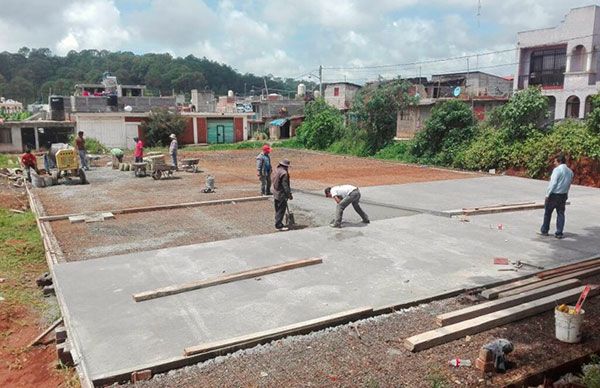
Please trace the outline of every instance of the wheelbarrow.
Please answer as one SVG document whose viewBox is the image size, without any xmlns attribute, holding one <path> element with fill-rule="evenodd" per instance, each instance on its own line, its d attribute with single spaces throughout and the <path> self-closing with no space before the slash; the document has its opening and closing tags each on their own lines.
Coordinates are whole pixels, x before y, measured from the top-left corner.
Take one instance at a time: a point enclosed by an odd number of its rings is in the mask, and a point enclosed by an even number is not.
<svg viewBox="0 0 600 388">
<path fill-rule="evenodd" d="M 131 166 L 133 170 L 136 177 L 143 177 L 147 176 L 147 171 L 148 163 L 144 162 L 135 162 L 137 163 L 132 163 Z"/>
<path fill-rule="evenodd" d="M 172 177 L 173 173 L 176 169 L 177 168 L 173 165 L 164 164 L 160 163 L 156 163 L 154 167 L 152 174 L 152 178 L 155 180 L 159 180 L 162 176 Z"/>
<path fill-rule="evenodd" d="M 183 170 L 189 172 L 196 173 L 200 171 L 199 168 L 198 164 L 200 159 L 198 158 L 186 158 L 188 159 L 183 159 L 179 162 L 181 162 L 181 166 Z"/>
</svg>

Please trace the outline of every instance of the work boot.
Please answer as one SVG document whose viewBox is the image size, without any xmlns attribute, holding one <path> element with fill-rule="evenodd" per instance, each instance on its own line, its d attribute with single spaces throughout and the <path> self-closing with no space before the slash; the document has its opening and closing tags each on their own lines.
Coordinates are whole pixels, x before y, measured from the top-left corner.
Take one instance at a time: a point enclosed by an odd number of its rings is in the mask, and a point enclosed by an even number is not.
<svg viewBox="0 0 600 388">
<path fill-rule="evenodd" d="M 366 224 L 370 224 L 370 220 L 368 219 L 364 220 L 362 220 L 362 223 Z"/>
<path fill-rule="evenodd" d="M 333 228 L 341 228 L 341 225 L 339 224 L 334 223 L 330 223 L 329 226 Z"/>
</svg>

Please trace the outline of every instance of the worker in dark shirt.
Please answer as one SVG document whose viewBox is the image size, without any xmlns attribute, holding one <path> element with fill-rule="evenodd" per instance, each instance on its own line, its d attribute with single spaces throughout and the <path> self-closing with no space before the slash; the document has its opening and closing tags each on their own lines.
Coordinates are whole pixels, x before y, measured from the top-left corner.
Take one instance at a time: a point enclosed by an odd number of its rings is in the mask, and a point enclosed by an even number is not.
<svg viewBox="0 0 600 388">
<path fill-rule="evenodd" d="M 287 207 L 287 201 L 293 199 L 290 186 L 290 180 L 288 170 L 290 163 L 288 159 L 283 159 L 279 164 L 276 170 L 273 182 L 273 194 L 275 210 L 275 228 L 280 231 L 286 231 L 290 229 L 282 223 Z"/>
</svg>

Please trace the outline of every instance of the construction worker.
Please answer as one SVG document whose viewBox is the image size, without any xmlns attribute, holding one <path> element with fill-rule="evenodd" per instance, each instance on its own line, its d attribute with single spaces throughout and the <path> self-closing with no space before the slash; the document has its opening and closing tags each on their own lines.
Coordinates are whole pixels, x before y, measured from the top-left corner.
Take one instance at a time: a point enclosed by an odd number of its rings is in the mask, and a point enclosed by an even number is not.
<svg viewBox="0 0 600 388">
<path fill-rule="evenodd" d="M 25 152 L 21 157 L 21 163 L 26 174 L 27 181 L 31 182 L 31 169 L 34 169 L 35 172 L 39 174 L 37 167 L 37 160 L 35 156 L 31 153 L 31 149 L 28 145 Z"/>
<path fill-rule="evenodd" d="M 136 163 L 142 163 L 143 161 L 143 144 L 142 140 L 137 137 L 134 137 L 133 139 L 135 143 L 134 157 Z"/>
<path fill-rule="evenodd" d="M 261 195 L 272 195 L 271 190 L 271 178 L 272 168 L 270 156 L 271 148 L 268 144 L 264 144 L 262 148 L 262 152 L 258 154 L 256 158 L 257 174 L 261 183 Z"/>
<path fill-rule="evenodd" d="M 554 160 L 555 167 L 552 172 L 550 181 L 546 193 L 543 223 L 540 230 L 539 234 L 543 236 L 548 236 L 553 211 L 556 210 L 557 215 L 555 236 L 558 240 L 563 238 L 563 232 L 565 221 L 565 207 L 568 196 L 568 192 L 573 179 L 574 174 L 572 170 L 567 167 L 566 162 L 566 157 L 562 154 L 558 154 Z"/>
<path fill-rule="evenodd" d="M 169 148 L 169 153 L 172 159 L 172 163 L 175 167 L 176 171 L 177 169 L 177 156 L 178 144 L 177 139 L 175 134 L 170 134 L 171 142 Z"/>
<path fill-rule="evenodd" d="M 293 199 L 290 186 L 290 180 L 288 170 L 290 166 L 290 160 L 285 159 L 278 163 L 273 182 L 273 194 L 275 210 L 275 228 L 279 231 L 286 231 L 290 229 L 282 223 L 287 207 L 287 201 Z"/>
<path fill-rule="evenodd" d="M 83 131 L 79 131 L 77 136 L 75 140 L 75 148 L 78 152 L 81 165 L 81 167 L 85 170 L 89 170 L 88 162 L 87 157 L 87 153 L 85 144 L 85 140 L 83 137 L 84 133 Z"/>
<path fill-rule="evenodd" d="M 359 203 L 361 196 L 359 189 L 357 187 L 350 185 L 341 185 L 339 186 L 329 187 L 324 190 L 326 198 L 333 198 L 337 203 L 335 219 L 330 224 L 331 227 L 336 228 L 341 228 L 342 219 L 343 213 L 346 207 L 351 204 L 356 212 L 361 216 L 363 223 L 368 224 L 370 223 L 369 217 L 362 209 Z"/>
</svg>

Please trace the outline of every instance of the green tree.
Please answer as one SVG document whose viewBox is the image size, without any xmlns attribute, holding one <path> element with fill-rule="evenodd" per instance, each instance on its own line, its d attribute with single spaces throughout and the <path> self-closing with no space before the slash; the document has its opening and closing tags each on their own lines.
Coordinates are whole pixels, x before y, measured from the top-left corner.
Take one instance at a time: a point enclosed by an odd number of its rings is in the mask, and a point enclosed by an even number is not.
<svg viewBox="0 0 600 388">
<path fill-rule="evenodd" d="M 362 88 L 355 98 L 352 114 L 358 121 L 359 126 L 367 132 L 367 153 L 373 154 L 390 143 L 394 138 L 396 131 L 397 116 L 399 111 L 406 110 L 409 105 L 417 102 L 418 99 L 407 94 L 411 85 L 407 82 L 402 80 L 395 80 L 390 82 L 380 83 L 374 86 Z"/>
<path fill-rule="evenodd" d="M 587 125 L 591 132 L 595 133 L 596 135 L 600 135 L 600 94 L 597 94 L 591 97 L 591 110 L 588 116 L 586 121 Z M 1 81 L 0 86 L 1 88 Z"/>
<path fill-rule="evenodd" d="M 16 76 L 9 82 L 6 88 L 6 97 L 14 99 L 24 103 L 28 103 L 33 101 L 35 96 L 34 91 L 34 86 L 32 82 L 20 76 Z"/>
<path fill-rule="evenodd" d="M 418 132 L 415 138 L 415 144 L 412 150 L 413 155 L 417 157 L 423 157 L 432 161 L 445 164 L 451 162 L 453 156 L 461 147 L 465 147 L 473 138 L 476 133 L 476 122 L 470 107 L 465 102 L 458 100 L 448 100 L 436 105 L 432 110 L 430 118 L 425 122 L 425 127 L 422 131 Z"/>
<path fill-rule="evenodd" d="M 498 120 L 502 130 L 506 131 L 510 141 L 521 141 L 527 138 L 531 132 L 541 129 L 548 116 L 548 101 L 547 97 L 543 96 L 539 88 L 530 87 L 530 88 L 515 93 L 505 105 L 500 108 Z"/>
<path fill-rule="evenodd" d="M 344 121 L 342 114 L 334 107 L 328 104 L 322 97 L 307 104 L 305 108 L 305 119 L 301 126 L 297 129 L 297 138 L 305 147 L 313 149 L 325 149 L 341 137 L 343 133 Z"/>
<path fill-rule="evenodd" d="M 172 134 L 179 135 L 185 131 L 186 119 L 178 113 L 171 112 L 165 109 L 151 111 L 148 121 L 142 124 L 142 130 L 145 135 L 146 143 L 150 146 L 161 146 L 169 144 L 170 140 L 168 135 Z"/>
</svg>

